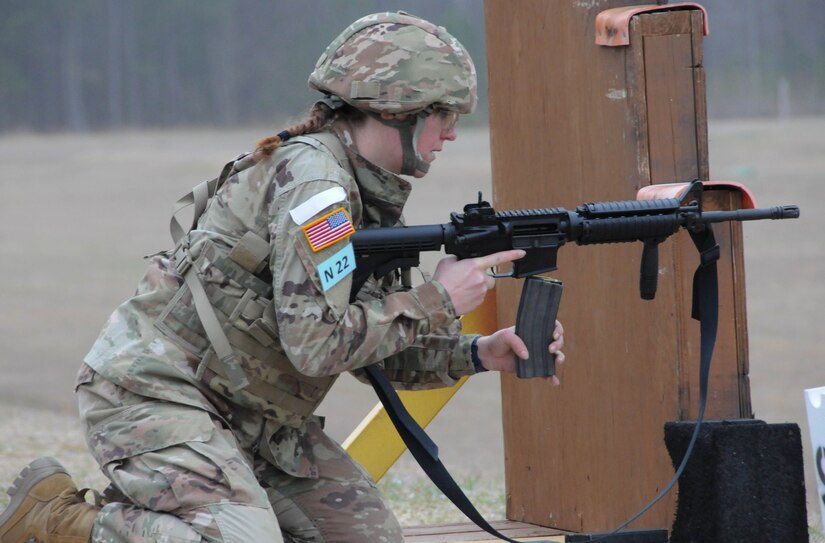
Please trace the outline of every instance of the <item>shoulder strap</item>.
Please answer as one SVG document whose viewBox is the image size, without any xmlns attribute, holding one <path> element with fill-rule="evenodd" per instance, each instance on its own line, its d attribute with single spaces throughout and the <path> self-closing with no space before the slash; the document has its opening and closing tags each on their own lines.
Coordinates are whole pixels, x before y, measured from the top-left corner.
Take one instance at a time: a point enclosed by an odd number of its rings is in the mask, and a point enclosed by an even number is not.
<svg viewBox="0 0 825 543">
<path fill-rule="evenodd" d="M 233 391 L 246 387 L 249 382 L 235 356 L 232 348 L 210 302 L 189 254 L 188 233 L 197 226 L 197 221 L 205 210 L 209 200 L 232 173 L 237 162 L 251 154 L 245 153 L 225 164 L 219 176 L 196 185 L 191 191 L 182 197 L 175 203 L 170 223 L 170 233 L 175 245 L 174 256 L 178 271 L 183 277 L 190 291 L 197 313 L 205 332 L 231 383 Z M 254 239 L 250 245 L 248 241 L 241 249 L 241 253 L 251 267 L 253 258 L 261 252 Z M 177 214 L 184 209 L 193 205 L 195 209 L 191 223 L 185 229 L 177 219 Z M 205 367 L 206 357 L 198 370 L 198 378 Z"/>
<path fill-rule="evenodd" d="M 217 317 L 202 283 L 197 274 L 197 270 L 189 258 L 188 251 L 184 251 L 183 255 L 186 260 L 179 264 L 178 268 L 190 290 L 197 314 L 208 338 L 231 384 L 230 391 L 234 392 L 244 388 L 249 385 L 249 381 L 238 361 L 220 322 Z M 195 375 L 200 378 L 208 363 L 208 356 L 204 356 Z"/>
<path fill-rule="evenodd" d="M 237 161 L 249 155 L 251 153 L 243 153 L 233 160 L 225 164 L 219 176 L 210 180 L 204 181 L 195 186 L 191 191 L 180 198 L 174 205 L 170 223 L 170 234 L 175 245 L 178 245 L 183 237 L 190 231 L 196 227 L 198 220 L 206 208 L 208 201 L 231 174 Z M 184 209 L 193 205 L 195 206 L 193 218 L 191 222 L 185 230 L 177 218 L 178 213 Z"/>
</svg>

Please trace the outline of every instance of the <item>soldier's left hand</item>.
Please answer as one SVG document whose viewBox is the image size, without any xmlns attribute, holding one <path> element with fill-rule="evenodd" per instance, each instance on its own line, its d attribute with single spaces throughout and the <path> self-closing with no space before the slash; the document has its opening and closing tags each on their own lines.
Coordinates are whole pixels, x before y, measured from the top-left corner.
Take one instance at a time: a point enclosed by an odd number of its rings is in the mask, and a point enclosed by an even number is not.
<svg viewBox="0 0 825 543">
<path fill-rule="evenodd" d="M 527 359 L 529 355 L 526 345 L 515 333 L 515 326 L 499 330 L 491 335 L 480 337 L 477 343 L 479 360 L 486 369 L 505 372 L 516 372 L 516 356 L 523 359 Z M 561 349 L 564 345 L 564 329 L 560 322 L 556 320 L 553 335 L 553 340 L 548 347 L 548 352 L 556 354 L 556 363 L 564 363 L 565 356 Z M 560 384 L 558 377 L 554 375 L 545 379 L 556 385 Z"/>
</svg>

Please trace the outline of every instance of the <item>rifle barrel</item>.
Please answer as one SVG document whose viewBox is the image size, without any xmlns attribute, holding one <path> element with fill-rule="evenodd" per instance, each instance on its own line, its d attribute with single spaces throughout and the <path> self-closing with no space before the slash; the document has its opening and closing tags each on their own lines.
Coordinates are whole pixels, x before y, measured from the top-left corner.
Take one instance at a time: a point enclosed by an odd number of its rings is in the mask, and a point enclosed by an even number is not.
<svg viewBox="0 0 825 543">
<path fill-rule="evenodd" d="M 750 209 L 744 209 L 729 211 L 706 211 L 702 213 L 700 223 L 714 223 L 730 221 L 745 221 L 770 219 L 774 220 L 787 219 L 794 219 L 800 216 L 799 206 L 786 205 L 768 208 Z"/>
</svg>

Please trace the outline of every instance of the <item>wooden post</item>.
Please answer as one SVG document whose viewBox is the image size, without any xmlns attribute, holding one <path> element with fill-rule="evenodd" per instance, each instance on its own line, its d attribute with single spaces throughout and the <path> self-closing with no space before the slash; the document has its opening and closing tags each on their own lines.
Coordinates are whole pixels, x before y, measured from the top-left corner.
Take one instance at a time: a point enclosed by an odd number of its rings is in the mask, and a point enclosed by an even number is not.
<svg viewBox="0 0 825 543">
<path fill-rule="evenodd" d="M 612 528 L 635 513 L 662 489 L 674 473 L 662 439 L 665 421 L 695 419 L 698 407 L 698 324 L 690 319 L 691 277 L 699 260 L 687 235 L 678 234 L 660 246 L 659 289 L 655 301 L 641 301 L 638 290 L 641 244 L 565 247 L 560 251 L 558 277 L 566 283 L 559 319 L 565 324 L 567 364 L 560 368 L 561 387 L 555 388 L 544 382 L 505 378 L 502 383 L 508 519 L 574 531 L 594 531 Z M 708 178 L 707 129 L 702 58 L 703 12 L 692 9 L 641 14 L 630 19 L 628 46 L 604 47 L 595 44 L 595 18 L 600 11 L 632 4 L 619 1 L 559 2 L 544 0 L 486 0 L 486 13 L 492 160 L 495 208 L 573 207 L 586 201 L 633 200 L 638 189 L 650 184 Z M 720 328 L 713 364 L 707 418 L 751 417 L 747 373 L 747 344 L 740 226 L 716 228 L 723 254 L 720 264 Z M 498 317 L 501 324 L 513 323 L 521 282 L 498 281 Z M 638 527 L 671 527 L 675 492 L 670 495 L 633 526 Z M 738 207 L 737 193 L 717 192 L 712 199 L 719 208 Z"/>
</svg>

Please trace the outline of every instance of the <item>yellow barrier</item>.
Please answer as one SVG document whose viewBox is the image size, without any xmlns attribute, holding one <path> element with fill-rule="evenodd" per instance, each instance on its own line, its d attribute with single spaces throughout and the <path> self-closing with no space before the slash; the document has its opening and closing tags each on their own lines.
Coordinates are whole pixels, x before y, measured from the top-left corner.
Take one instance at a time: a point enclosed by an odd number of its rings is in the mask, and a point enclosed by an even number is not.
<svg viewBox="0 0 825 543">
<path fill-rule="evenodd" d="M 379 402 L 343 443 L 343 448 L 368 471 L 375 481 L 379 480 L 405 451 L 406 447 L 381 404 Z M 451 387 L 420 391 L 399 391 L 399 396 L 411 415 L 422 427 L 426 427 L 466 381 L 467 377 L 463 377 L 455 386 Z M 463 333 L 490 334 L 497 329 L 495 290 L 490 290 L 487 295 L 484 303 L 472 312 L 462 317 Z"/>
</svg>

